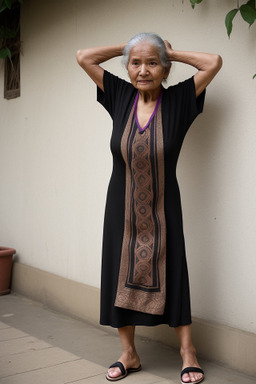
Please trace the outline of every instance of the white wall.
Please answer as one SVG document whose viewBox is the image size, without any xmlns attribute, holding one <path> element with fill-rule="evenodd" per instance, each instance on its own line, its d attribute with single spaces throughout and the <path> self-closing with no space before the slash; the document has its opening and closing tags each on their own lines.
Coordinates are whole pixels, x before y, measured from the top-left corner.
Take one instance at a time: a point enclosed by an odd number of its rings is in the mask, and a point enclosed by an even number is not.
<svg viewBox="0 0 256 384">
<path fill-rule="evenodd" d="M 20 262 L 99 288 L 100 274 L 101 244 L 105 198 L 112 164 L 109 149 L 111 122 L 103 108 L 96 103 L 96 89 L 77 64 L 75 58 L 76 50 L 87 46 L 120 43 L 140 31 L 154 31 L 170 41 L 175 49 L 216 52 L 222 55 L 224 62 L 223 69 L 208 89 L 204 113 L 196 120 L 186 138 L 181 155 L 178 170 L 184 210 L 184 220 L 191 287 L 193 315 L 256 333 L 255 279 L 256 219 L 256 150 L 255 110 L 256 82 L 251 76 L 256 72 L 255 24 L 249 32 L 246 25 L 237 17 L 231 39 L 227 38 L 224 23 L 225 14 L 236 4 L 230 1 L 204 2 L 193 11 L 188 0 L 152 0 L 46 1 L 26 0 L 22 8 L 22 27 L 23 55 L 21 59 L 21 97 L 9 102 L 0 97 L 0 179 L 0 244 L 16 248 Z M 175 83 L 193 74 L 194 70 L 182 64 L 174 64 L 169 83 Z M 127 77 L 118 58 L 105 66 L 120 76 Z M 3 95 L 3 67 L 0 63 L 0 94 Z"/>
</svg>

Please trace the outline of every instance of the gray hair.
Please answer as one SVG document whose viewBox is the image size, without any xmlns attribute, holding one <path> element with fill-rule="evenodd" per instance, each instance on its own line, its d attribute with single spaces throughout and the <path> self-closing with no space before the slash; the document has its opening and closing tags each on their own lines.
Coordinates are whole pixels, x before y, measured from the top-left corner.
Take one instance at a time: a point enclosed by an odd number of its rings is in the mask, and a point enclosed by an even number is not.
<svg viewBox="0 0 256 384">
<path fill-rule="evenodd" d="M 154 33 L 139 33 L 130 39 L 123 51 L 122 63 L 124 64 L 127 69 L 128 65 L 129 59 L 131 49 L 138 44 L 143 41 L 145 41 L 149 43 L 158 49 L 159 57 L 162 65 L 166 68 L 170 67 L 170 63 L 167 58 L 166 51 L 166 47 L 164 42 L 160 36 Z"/>
</svg>

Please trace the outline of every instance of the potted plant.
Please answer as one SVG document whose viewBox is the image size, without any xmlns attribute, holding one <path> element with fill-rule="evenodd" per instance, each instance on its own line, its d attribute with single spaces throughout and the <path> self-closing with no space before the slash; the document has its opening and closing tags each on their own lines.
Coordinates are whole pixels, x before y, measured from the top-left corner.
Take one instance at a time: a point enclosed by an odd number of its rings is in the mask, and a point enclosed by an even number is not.
<svg viewBox="0 0 256 384">
<path fill-rule="evenodd" d="M 12 248 L 4 247 L 0 247 L 0 295 L 2 295 L 10 293 L 10 284 L 11 278 L 12 264 L 12 260 L 13 256 L 16 252 L 16 250 Z"/>
</svg>

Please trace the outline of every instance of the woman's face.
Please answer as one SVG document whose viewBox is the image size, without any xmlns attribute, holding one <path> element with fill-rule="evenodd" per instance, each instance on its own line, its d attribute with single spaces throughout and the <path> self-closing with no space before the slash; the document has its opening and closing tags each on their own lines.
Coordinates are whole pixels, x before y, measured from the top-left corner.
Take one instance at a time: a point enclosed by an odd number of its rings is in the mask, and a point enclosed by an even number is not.
<svg viewBox="0 0 256 384">
<path fill-rule="evenodd" d="M 169 69 L 164 68 L 160 60 L 159 54 L 157 48 L 145 41 L 138 44 L 131 49 L 128 64 L 128 72 L 132 85 L 140 91 L 145 92 L 153 92 L 159 89 L 164 78 L 168 77 Z"/>
</svg>

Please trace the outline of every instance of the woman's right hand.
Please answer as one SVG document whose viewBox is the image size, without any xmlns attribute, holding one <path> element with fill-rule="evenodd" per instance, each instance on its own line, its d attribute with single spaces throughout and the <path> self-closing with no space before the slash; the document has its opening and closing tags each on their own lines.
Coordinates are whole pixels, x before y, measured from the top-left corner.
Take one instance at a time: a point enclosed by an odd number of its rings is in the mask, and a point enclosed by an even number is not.
<svg viewBox="0 0 256 384">
<path fill-rule="evenodd" d="M 125 44 L 121 44 L 121 45 L 101 47 L 90 48 L 77 51 L 76 57 L 79 64 L 86 72 L 100 89 L 104 92 L 103 77 L 104 73 L 104 69 L 99 65 L 102 63 L 114 57 L 120 56 L 122 55 Z"/>
</svg>

